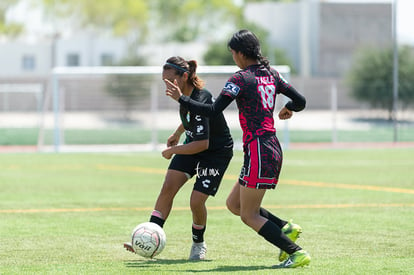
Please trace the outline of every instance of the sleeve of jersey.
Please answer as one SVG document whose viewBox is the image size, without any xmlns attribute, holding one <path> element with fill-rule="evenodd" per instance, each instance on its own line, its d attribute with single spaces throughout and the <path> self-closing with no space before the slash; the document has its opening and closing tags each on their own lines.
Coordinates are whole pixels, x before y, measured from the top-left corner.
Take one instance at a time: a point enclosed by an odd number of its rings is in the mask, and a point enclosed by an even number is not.
<svg viewBox="0 0 414 275">
<path fill-rule="evenodd" d="M 219 114 L 232 102 L 233 98 L 230 97 L 226 95 L 220 94 L 213 104 L 207 104 L 201 103 L 192 99 L 188 96 L 182 95 L 179 99 L 179 103 L 185 107 L 189 109 L 190 112 L 196 113 L 200 115 L 209 117 L 213 117 Z"/>
<path fill-rule="evenodd" d="M 293 87 L 278 73 L 277 73 L 279 77 L 278 78 L 278 82 L 279 92 L 287 97 L 291 100 L 286 103 L 285 107 L 290 110 L 293 111 L 297 112 L 301 111 L 305 108 L 306 104 L 306 100 L 304 96 L 301 94 Z"/>
</svg>

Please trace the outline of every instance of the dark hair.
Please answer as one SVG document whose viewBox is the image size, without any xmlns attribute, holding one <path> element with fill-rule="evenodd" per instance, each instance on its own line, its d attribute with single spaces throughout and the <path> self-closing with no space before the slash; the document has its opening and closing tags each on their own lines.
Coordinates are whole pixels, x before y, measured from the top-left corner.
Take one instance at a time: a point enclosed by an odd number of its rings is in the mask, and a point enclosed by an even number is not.
<svg viewBox="0 0 414 275">
<path fill-rule="evenodd" d="M 201 90 L 204 86 L 204 82 L 201 78 L 200 79 L 196 73 L 197 66 L 197 62 L 194 60 L 187 61 L 181 57 L 177 56 L 175 56 L 167 59 L 167 60 L 163 67 L 163 70 L 167 70 L 171 69 L 175 70 L 176 74 L 180 76 L 187 72 L 189 75 L 187 82 L 192 85 L 197 89 Z"/>
<path fill-rule="evenodd" d="M 231 38 L 228 43 L 228 48 L 233 50 L 237 52 L 241 52 L 245 57 L 259 61 L 263 65 L 270 71 L 270 67 L 268 59 L 266 57 L 262 56 L 260 44 L 259 40 L 255 34 L 249 30 L 243 29 L 233 34 Z"/>
</svg>

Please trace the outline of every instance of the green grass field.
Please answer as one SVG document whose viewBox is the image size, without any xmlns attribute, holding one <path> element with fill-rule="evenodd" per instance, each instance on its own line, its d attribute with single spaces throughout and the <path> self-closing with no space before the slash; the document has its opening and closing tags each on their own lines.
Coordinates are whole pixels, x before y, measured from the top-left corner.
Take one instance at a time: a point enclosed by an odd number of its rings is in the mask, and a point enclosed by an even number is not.
<svg viewBox="0 0 414 275">
<path fill-rule="evenodd" d="M 65 143 L 70 145 L 87 144 L 137 144 L 150 142 L 152 133 L 150 129 L 127 127 L 115 127 L 106 129 L 73 129 L 65 130 L 64 134 L 65 138 Z M 394 141 L 394 130 L 392 125 L 382 126 L 378 126 L 371 129 L 361 130 L 337 130 L 337 141 L 342 142 L 390 142 Z M 34 128 L 0 128 L 0 145 L 37 145 L 39 130 Z M 289 137 L 291 142 L 328 142 L 332 141 L 332 131 L 328 130 L 289 130 Z M 414 141 L 414 127 L 400 127 L 397 132 L 398 136 L 398 141 Z M 157 132 L 158 138 L 158 142 L 164 143 L 174 129 L 169 130 L 160 130 Z M 53 130 L 49 129 L 45 131 L 45 138 L 44 143 L 48 145 L 53 144 Z M 241 142 L 242 132 L 238 127 L 237 129 L 231 129 L 233 138 Z M 285 131 L 281 128 L 278 132 L 278 136 L 280 140 L 284 140 Z"/>
<path fill-rule="evenodd" d="M 168 163 L 159 153 L 103 154 L 0 154 L 0 274 L 319 274 L 414 274 L 414 149 L 355 150 L 287 150 L 279 186 L 266 194 L 263 206 L 285 219 L 293 218 L 305 230 L 297 243 L 312 254 L 312 262 L 308 267 L 291 270 L 271 270 L 271 266 L 277 263 L 278 249 L 272 246 L 225 209 L 225 199 L 238 174 L 242 160 L 242 153 L 237 151 L 216 197 L 208 199 L 209 215 L 206 236 L 208 247 L 207 260 L 202 262 L 187 262 L 191 242 L 191 213 L 188 207 L 192 183 L 188 183 L 178 194 L 171 214 L 166 223 L 167 247 L 155 260 L 149 260 L 125 251 L 121 245 L 128 240 L 132 229 L 139 223 L 147 221 L 161 186 Z"/>
</svg>

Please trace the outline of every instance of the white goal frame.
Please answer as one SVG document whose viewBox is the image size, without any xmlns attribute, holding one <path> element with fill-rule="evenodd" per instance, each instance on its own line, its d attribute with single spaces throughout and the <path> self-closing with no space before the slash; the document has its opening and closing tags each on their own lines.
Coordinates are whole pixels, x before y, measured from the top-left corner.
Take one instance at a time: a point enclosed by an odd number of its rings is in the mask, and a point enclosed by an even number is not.
<svg viewBox="0 0 414 275">
<path fill-rule="evenodd" d="M 82 149 L 78 146 L 71 146 L 72 150 L 64 142 L 64 132 L 61 124 L 64 113 L 62 109 L 61 92 L 59 81 L 65 78 L 85 76 L 118 74 L 119 75 L 155 75 L 160 76 L 162 73 L 162 66 L 138 66 L 134 67 L 128 66 L 104 66 L 100 67 L 57 67 L 52 70 L 50 77 L 51 90 L 53 109 L 54 124 L 53 129 L 53 146 L 52 151 L 56 152 L 77 151 L 120 151 L 145 150 L 143 149 L 155 150 L 158 148 L 157 139 L 157 130 L 155 126 L 152 131 L 150 144 L 144 144 L 144 146 L 134 146 L 130 145 L 121 147 L 119 146 L 108 146 L 108 145 L 96 147 L 85 145 Z M 198 66 L 197 72 L 200 76 L 208 74 L 231 74 L 241 69 L 236 66 Z M 153 119 L 158 111 L 157 101 L 156 98 L 158 94 L 157 85 L 151 85 L 151 99 L 150 114 Z M 271 65 L 289 81 L 290 77 L 290 66 L 279 66 Z M 289 143 L 288 126 L 286 121 L 284 129 L 285 133 L 283 143 L 286 148 Z M 42 148 L 43 140 L 38 140 L 38 146 Z M 40 129 L 41 133 L 45 129 Z M 39 134 L 39 138 L 44 135 Z"/>
</svg>

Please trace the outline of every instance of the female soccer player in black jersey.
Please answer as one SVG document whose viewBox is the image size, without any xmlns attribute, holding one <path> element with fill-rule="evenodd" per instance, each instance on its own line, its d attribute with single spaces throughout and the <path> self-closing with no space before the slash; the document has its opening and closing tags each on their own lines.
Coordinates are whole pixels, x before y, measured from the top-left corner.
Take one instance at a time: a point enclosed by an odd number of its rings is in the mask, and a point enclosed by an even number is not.
<svg viewBox="0 0 414 275">
<path fill-rule="evenodd" d="M 191 177 L 196 176 L 195 183 L 191 194 L 190 203 L 193 219 L 192 232 L 194 238 L 189 260 L 204 260 L 207 248 L 204 240 L 204 233 L 206 229 L 207 213 L 205 203 L 209 196 L 214 196 L 218 190 L 220 183 L 233 155 L 233 142 L 230 132 L 223 114 L 210 118 L 188 110 L 185 106 L 180 106 L 179 112 L 182 123 L 167 140 L 167 148 L 162 152 L 162 156 L 167 159 L 172 159 L 168 168 L 163 185 L 149 221 L 156 223 L 162 227 L 170 213 L 175 195 L 179 190 Z M 204 83 L 196 74 L 197 63 L 193 60 L 187 61 L 180 57 L 170 57 L 163 67 L 162 78 L 174 81 L 183 93 L 194 101 L 211 104 L 212 96 L 210 92 L 203 88 Z M 186 137 L 184 144 L 178 145 L 181 135 L 185 132 Z M 128 250 L 134 251 L 129 244 L 124 244 Z"/>
<path fill-rule="evenodd" d="M 180 87 L 175 80 L 169 79 L 164 80 L 167 86 L 166 94 L 179 102 L 180 106 L 200 115 L 213 117 L 223 111 L 235 99 L 239 110 L 240 125 L 243 131 L 243 141 L 244 161 L 238 182 L 234 186 L 227 199 L 227 207 L 234 214 L 240 216 L 242 221 L 270 242 L 281 249 L 279 259 L 282 263 L 273 267 L 277 268 L 290 268 L 307 265 L 310 261 L 310 255 L 295 243 L 302 230 L 300 226 L 289 221 L 282 220 L 261 207 L 262 200 L 267 189 L 274 189 L 278 181 L 282 163 L 282 152 L 274 126 L 273 112 L 275 107 L 276 95 L 280 93 L 291 99 L 280 111 L 278 115 L 280 119 L 291 119 L 293 111 L 300 111 L 304 109 L 306 102 L 305 98 L 288 83 L 283 78 L 277 71 L 269 66 L 269 62 L 261 53 L 259 40 L 253 33 L 247 30 L 242 30 L 235 33 L 227 44 L 236 64 L 241 70 L 237 72 L 228 80 L 219 96 L 213 104 L 202 104 L 181 93 Z"/>
</svg>

